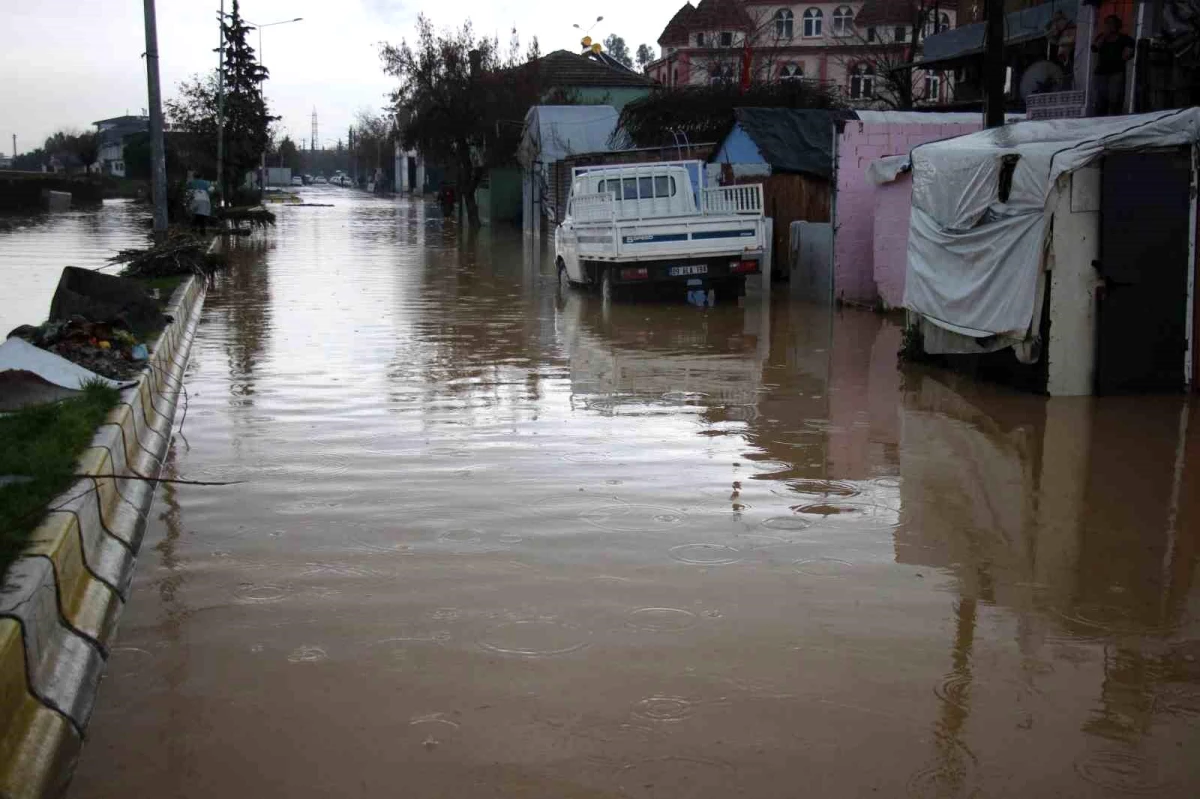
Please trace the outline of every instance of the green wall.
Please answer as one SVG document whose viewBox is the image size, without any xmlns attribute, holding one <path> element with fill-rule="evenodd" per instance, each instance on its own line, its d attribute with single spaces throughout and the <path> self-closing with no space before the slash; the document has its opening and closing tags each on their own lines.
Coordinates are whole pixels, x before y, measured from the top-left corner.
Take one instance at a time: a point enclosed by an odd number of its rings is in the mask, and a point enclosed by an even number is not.
<svg viewBox="0 0 1200 799">
<path fill-rule="evenodd" d="M 612 105 L 619 113 L 627 102 L 647 96 L 650 91 L 650 87 L 629 86 L 615 87 L 587 87 L 578 86 L 567 88 L 580 105 Z"/>
<path fill-rule="evenodd" d="M 489 170 L 487 185 L 477 189 L 476 196 L 480 211 L 481 223 L 490 225 L 509 224 L 520 225 L 522 212 L 522 181 L 520 169 L 516 167 L 500 167 Z"/>
</svg>

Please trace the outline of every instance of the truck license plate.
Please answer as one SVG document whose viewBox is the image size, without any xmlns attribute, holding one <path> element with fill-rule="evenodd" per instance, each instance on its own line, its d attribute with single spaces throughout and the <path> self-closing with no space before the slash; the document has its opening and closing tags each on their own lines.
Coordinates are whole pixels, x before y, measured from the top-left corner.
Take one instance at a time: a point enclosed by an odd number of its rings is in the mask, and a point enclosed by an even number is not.
<svg viewBox="0 0 1200 799">
<path fill-rule="evenodd" d="M 702 264 L 700 265 L 674 266 L 669 268 L 669 276 L 679 276 L 707 274 L 707 265 Z"/>
</svg>

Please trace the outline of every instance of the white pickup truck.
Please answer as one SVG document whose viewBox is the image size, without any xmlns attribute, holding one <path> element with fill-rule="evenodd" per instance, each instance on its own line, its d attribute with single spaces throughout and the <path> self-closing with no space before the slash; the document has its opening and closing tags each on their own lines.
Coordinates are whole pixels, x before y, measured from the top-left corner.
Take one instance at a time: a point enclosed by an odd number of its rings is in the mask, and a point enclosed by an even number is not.
<svg viewBox="0 0 1200 799">
<path fill-rule="evenodd" d="M 702 188 L 703 164 L 697 160 L 574 168 L 565 218 L 555 231 L 556 263 L 560 285 L 599 285 L 606 300 L 618 286 L 672 283 L 711 302 L 716 293 L 735 296 L 743 291 L 746 274 L 759 274 L 767 242 L 767 223 L 763 217 L 763 197 L 761 184 Z"/>
</svg>

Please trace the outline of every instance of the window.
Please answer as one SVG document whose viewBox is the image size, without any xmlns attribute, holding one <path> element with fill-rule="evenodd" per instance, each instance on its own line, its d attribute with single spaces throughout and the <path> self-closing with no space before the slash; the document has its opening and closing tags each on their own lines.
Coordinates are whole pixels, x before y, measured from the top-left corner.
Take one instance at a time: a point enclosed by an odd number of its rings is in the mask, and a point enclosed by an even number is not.
<svg viewBox="0 0 1200 799">
<path fill-rule="evenodd" d="M 846 6 L 841 6 L 836 9 L 833 14 L 833 36 L 847 36 L 852 34 L 854 29 L 853 23 L 854 15 L 851 9 Z"/>
<path fill-rule="evenodd" d="M 779 9 L 774 16 L 775 30 L 776 37 L 780 39 L 791 39 L 793 36 L 793 24 L 794 16 L 792 11 L 788 9 Z"/>
<path fill-rule="evenodd" d="M 867 27 L 866 35 L 866 39 L 868 43 L 873 43 L 877 41 L 877 29 L 873 26 Z"/>
<path fill-rule="evenodd" d="M 720 32 L 720 46 L 725 47 L 731 47 L 733 44 L 733 36 L 732 32 Z"/>
<path fill-rule="evenodd" d="M 875 70 L 871 65 L 861 63 L 852 68 L 849 85 L 850 98 L 858 100 L 872 98 L 874 94 L 874 84 Z"/>
<path fill-rule="evenodd" d="M 903 42 L 907 41 L 907 28 L 904 26 L 896 26 L 894 30 L 894 41 L 899 42 Z"/>
<path fill-rule="evenodd" d="M 932 101 L 940 100 L 941 74 L 936 72 L 926 73 L 924 80 L 925 99 Z"/>
<path fill-rule="evenodd" d="M 939 17 L 935 17 L 931 16 L 927 22 L 925 28 L 925 33 L 926 37 L 939 33 L 950 29 L 950 20 L 948 14 L 942 12 Z"/>
<path fill-rule="evenodd" d="M 705 47 L 705 34 L 702 32 L 698 32 L 696 35 L 696 45 L 699 47 Z"/>
<path fill-rule="evenodd" d="M 821 10 L 816 8 L 808 8 L 803 15 L 803 37 L 818 37 L 822 35 L 822 23 L 823 15 Z"/>
<path fill-rule="evenodd" d="M 597 192 L 602 193 L 608 192 L 614 194 L 617 201 L 635 201 L 639 199 L 666 198 L 676 195 L 676 185 L 674 177 L 659 175 L 660 176 L 601 180 L 598 185 Z"/>
<path fill-rule="evenodd" d="M 803 78 L 803 64 L 789 63 L 783 65 L 780 71 L 780 80 L 784 81 L 795 80 L 799 80 Z"/>
<path fill-rule="evenodd" d="M 724 65 L 718 64 L 712 66 L 709 71 L 709 81 L 710 85 L 731 84 L 734 82 L 734 70 L 732 65 Z"/>
</svg>

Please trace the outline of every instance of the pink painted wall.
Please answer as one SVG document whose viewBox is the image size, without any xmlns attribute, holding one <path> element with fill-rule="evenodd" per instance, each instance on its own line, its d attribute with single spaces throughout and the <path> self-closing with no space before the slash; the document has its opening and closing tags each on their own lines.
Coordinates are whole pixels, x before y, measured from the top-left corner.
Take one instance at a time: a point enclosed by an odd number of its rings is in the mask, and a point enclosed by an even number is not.
<svg viewBox="0 0 1200 799">
<path fill-rule="evenodd" d="M 917 145 L 978 131 L 982 123 L 941 124 L 927 123 L 900 123 L 870 124 L 859 121 L 849 121 L 838 141 L 838 173 L 836 193 L 836 226 L 834 248 L 835 296 L 847 301 L 873 304 L 880 295 L 876 282 L 874 263 L 874 222 L 877 188 L 866 180 L 866 169 L 871 162 L 884 156 L 905 154 Z"/>
<path fill-rule="evenodd" d="M 902 174 L 893 182 L 876 187 L 875 196 L 873 251 L 873 266 L 874 280 L 879 297 L 888 308 L 902 308 L 907 264 L 907 248 L 911 208 L 911 174 Z"/>
</svg>

